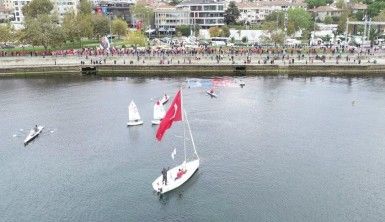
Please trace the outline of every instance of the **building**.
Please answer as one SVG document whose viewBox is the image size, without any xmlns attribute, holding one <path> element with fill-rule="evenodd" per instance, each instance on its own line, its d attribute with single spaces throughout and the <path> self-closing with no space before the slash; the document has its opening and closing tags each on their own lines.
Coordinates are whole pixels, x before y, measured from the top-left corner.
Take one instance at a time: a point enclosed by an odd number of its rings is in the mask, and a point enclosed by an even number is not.
<svg viewBox="0 0 385 222">
<path fill-rule="evenodd" d="M 183 25 L 190 25 L 190 11 L 187 9 L 181 9 L 177 10 L 175 7 L 171 6 L 163 6 L 154 10 L 155 14 L 155 20 L 154 24 L 156 29 L 161 33 L 175 32 L 175 30 L 176 26 Z"/>
<path fill-rule="evenodd" d="M 181 10 L 190 11 L 190 21 L 188 25 L 199 26 L 205 29 L 215 26 L 224 26 L 224 12 L 227 5 L 225 1 L 221 0 L 188 0 L 181 3 L 176 6 L 176 10 Z"/>
<path fill-rule="evenodd" d="M 13 10 L 13 0 L 3 0 L 3 6 L 7 9 Z"/>
<path fill-rule="evenodd" d="M 72 11 L 76 13 L 79 2 L 79 0 L 51 0 L 54 6 L 54 8 L 53 10 L 57 12 L 59 16 L 59 19 L 62 20 L 63 16 L 67 13 Z"/>
<path fill-rule="evenodd" d="M 367 10 L 367 5 L 362 3 L 352 3 L 348 5 L 352 11 L 352 13 L 359 13 L 357 12 L 365 13 Z"/>
<path fill-rule="evenodd" d="M 53 4 L 54 8 L 53 10 L 57 12 L 59 16 L 59 19 L 62 20 L 63 16 L 68 12 L 73 11 L 76 13 L 79 0 L 51 0 Z M 13 6 L 14 18 L 15 18 L 13 23 L 17 28 L 23 25 L 24 21 L 24 16 L 22 12 L 22 7 L 30 2 L 32 0 L 13 0 Z"/>
<path fill-rule="evenodd" d="M 329 6 L 321 6 L 314 9 L 308 11 L 312 12 L 316 19 L 320 21 L 324 21 L 326 17 L 340 17 L 343 11 L 343 10 L 333 6 L 327 5 Z"/>
<path fill-rule="evenodd" d="M 273 11 L 286 11 L 291 8 L 305 8 L 306 10 L 307 5 L 302 2 L 290 1 L 278 0 L 273 1 L 263 1 L 249 2 L 245 2 L 237 3 L 238 8 L 240 11 L 240 17 L 237 19 L 241 22 L 249 23 L 251 24 L 260 22 L 265 20 L 266 16 L 270 15 Z"/>
<path fill-rule="evenodd" d="M 6 22 L 8 21 L 12 21 L 14 19 L 13 15 L 12 10 L 7 8 L 3 5 L 0 5 L 0 23 Z"/>
</svg>

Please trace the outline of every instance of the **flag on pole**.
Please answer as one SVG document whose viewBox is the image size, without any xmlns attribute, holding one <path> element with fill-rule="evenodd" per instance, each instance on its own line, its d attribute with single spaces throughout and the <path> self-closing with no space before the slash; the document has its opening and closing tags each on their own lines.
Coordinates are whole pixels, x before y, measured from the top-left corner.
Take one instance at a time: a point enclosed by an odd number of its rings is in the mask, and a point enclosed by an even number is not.
<svg viewBox="0 0 385 222">
<path fill-rule="evenodd" d="M 181 91 L 179 90 L 174 98 L 174 99 L 166 113 L 165 117 L 162 120 L 157 130 L 156 136 L 156 140 L 161 141 L 162 138 L 167 129 L 168 129 L 172 126 L 173 122 L 182 120 L 182 108 L 181 95 Z"/>
<path fill-rule="evenodd" d="M 176 154 L 176 150 L 175 148 L 171 154 L 172 159 L 174 160 L 174 158 Z"/>
</svg>

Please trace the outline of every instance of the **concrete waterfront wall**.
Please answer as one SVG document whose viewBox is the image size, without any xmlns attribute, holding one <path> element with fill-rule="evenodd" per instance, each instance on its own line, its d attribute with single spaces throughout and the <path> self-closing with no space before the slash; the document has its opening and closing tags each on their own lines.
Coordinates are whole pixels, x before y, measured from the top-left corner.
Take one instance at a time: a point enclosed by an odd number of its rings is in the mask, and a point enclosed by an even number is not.
<svg viewBox="0 0 385 222">
<path fill-rule="evenodd" d="M 75 65 L 76 66 L 45 66 L 23 67 L 0 67 L 0 77 L 29 77 L 40 76 L 45 77 L 58 76 L 81 76 L 81 69 L 79 66 Z"/>
<path fill-rule="evenodd" d="M 81 76 L 82 74 L 82 69 L 95 69 L 95 72 L 84 72 L 83 74 L 95 74 L 98 76 L 203 76 L 248 75 L 282 75 L 323 76 L 385 76 L 385 65 L 377 65 L 373 64 L 367 65 L 282 65 L 199 65 L 195 64 L 193 65 L 108 65 L 82 66 L 78 65 L 58 66 L 11 67 L 0 67 L 0 76 L 17 76 L 21 77 L 36 76 Z"/>
</svg>

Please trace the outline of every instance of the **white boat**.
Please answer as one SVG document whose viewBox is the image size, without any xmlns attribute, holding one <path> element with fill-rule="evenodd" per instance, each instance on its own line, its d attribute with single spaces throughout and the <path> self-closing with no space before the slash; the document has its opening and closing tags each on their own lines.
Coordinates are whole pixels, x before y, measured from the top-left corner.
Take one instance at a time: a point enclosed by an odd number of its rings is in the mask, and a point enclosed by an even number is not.
<svg viewBox="0 0 385 222">
<path fill-rule="evenodd" d="M 135 101 L 131 101 L 129 105 L 128 110 L 129 121 L 127 122 L 127 126 L 134 126 L 143 124 L 143 120 L 142 122 L 139 112 L 135 103 L 133 102 Z"/>
<path fill-rule="evenodd" d="M 160 100 L 161 103 L 164 104 L 168 102 L 169 101 L 169 97 L 166 93 Z"/>
<path fill-rule="evenodd" d="M 183 144 L 184 152 L 184 160 L 181 164 L 176 166 L 169 170 L 165 170 L 165 175 L 167 179 L 167 185 L 164 181 L 164 175 L 161 175 L 154 180 L 152 184 L 153 189 L 158 193 L 163 194 L 167 192 L 171 191 L 179 187 L 191 178 L 198 169 L 200 164 L 200 160 L 198 155 L 196 149 L 190 126 L 187 117 L 186 112 L 183 111 L 183 107 L 181 107 L 182 115 L 184 140 Z M 186 153 L 186 138 L 185 125 L 187 125 L 192 145 L 194 152 L 194 156 L 192 160 L 187 160 Z M 173 155 L 176 153 L 173 153 L 172 156 L 174 159 Z M 170 108 L 171 109 L 173 105 L 171 105 Z M 167 117 L 168 111 L 166 115 Z"/>
<path fill-rule="evenodd" d="M 211 89 L 209 90 L 207 90 L 206 93 L 212 97 L 210 98 L 216 98 L 217 96 L 217 94 Z"/>
<path fill-rule="evenodd" d="M 157 101 L 154 105 L 154 110 L 152 124 L 157 125 L 159 125 L 161 121 L 165 115 L 166 114 L 165 111 L 163 104 L 159 101 Z"/>
<path fill-rule="evenodd" d="M 26 145 L 37 137 L 42 131 L 44 127 L 45 126 L 37 126 L 37 128 L 35 128 L 35 127 L 31 129 L 28 135 L 25 139 L 24 141 L 24 145 Z"/>
</svg>

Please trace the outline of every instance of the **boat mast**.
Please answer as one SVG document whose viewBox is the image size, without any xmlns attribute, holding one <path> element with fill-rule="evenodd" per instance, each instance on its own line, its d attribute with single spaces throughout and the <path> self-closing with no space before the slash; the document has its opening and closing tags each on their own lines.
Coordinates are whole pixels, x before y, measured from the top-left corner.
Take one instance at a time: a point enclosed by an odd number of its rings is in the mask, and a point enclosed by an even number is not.
<svg viewBox="0 0 385 222">
<path fill-rule="evenodd" d="M 183 101 L 183 97 L 182 88 L 180 88 L 181 96 L 181 106 L 183 126 L 183 136 L 184 134 L 183 138 L 184 154 L 184 163 L 186 164 L 186 138 L 185 127 L 184 114 L 183 110 L 184 112 Z M 185 167 L 186 169 L 186 166 Z"/>
<path fill-rule="evenodd" d="M 186 121 L 188 128 L 192 143 L 195 155 L 196 155 L 199 160 L 199 157 L 196 150 L 195 144 L 191 130 L 189 122 L 187 116 L 186 112 L 184 110 L 184 113 Z"/>
</svg>

